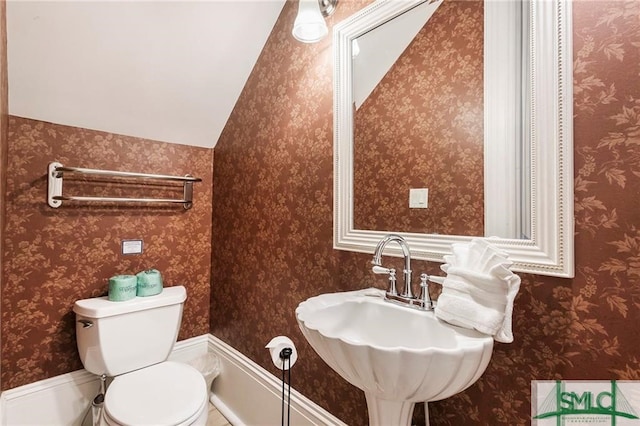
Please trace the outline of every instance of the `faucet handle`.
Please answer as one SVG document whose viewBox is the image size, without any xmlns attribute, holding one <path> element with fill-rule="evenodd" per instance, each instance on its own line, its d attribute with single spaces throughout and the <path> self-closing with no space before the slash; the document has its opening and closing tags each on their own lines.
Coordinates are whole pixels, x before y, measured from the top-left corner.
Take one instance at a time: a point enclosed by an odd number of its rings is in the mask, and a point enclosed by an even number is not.
<svg viewBox="0 0 640 426">
<path fill-rule="evenodd" d="M 443 285 L 446 278 L 446 277 L 441 276 L 437 276 L 431 275 L 432 276 L 428 276 L 428 281 L 442 285 Z"/>
<path fill-rule="evenodd" d="M 389 288 L 387 292 L 391 295 L 397 295 L 396 278 L 396 271 L 394 268 L 390 268 L 389 271 Z"/>
<path fill-rule="evenodd" d="M 373 273 L 378 274 L 390 274 L 392 269 L 387 268 L 379 265 L 374 265 L 372 268 Z M 393 270 L 394 272 L 395 274 L 395 270 Z"/>
<path fill-rule="evenodd" d="M 426 287 L 428 286 L 428 282 L 429 278 L 428 274 L 424 273 L 423 272 L 420 276 L 420 284 L 421 288 Z"/>
<path fill-rule="evenodd" d="M 433 309 L 433 303 L 430 296 L 429 291 L 429 286 L 428 282 L 431 278 L 425 273 L 420 274 L 420 299 L 425 309 L 429 310 Z"/>
<path fill-rule="evenodd" d="M 372 268 L 373 273 L 378 274 L 389 274 L 389 288 L 386 292 L 392 295 L 397 295 L 396 278 L 396 270 L 393 268 L 388 268 L 378 265 L 374 265 Z"/>
</svg>

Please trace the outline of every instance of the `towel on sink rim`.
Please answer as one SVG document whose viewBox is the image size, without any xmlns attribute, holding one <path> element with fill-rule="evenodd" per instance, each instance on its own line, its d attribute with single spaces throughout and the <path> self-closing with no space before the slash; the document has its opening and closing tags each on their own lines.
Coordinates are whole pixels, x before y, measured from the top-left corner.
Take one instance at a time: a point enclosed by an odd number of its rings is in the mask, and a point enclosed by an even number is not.
<svg viewBox="0 0 640 426">
<path fill-rule="evenodd" d="M 453 243 L 453 254 L 444 257 L 446 263 L 440 267 L 447 275 L 442 284 L 442 291 L 437 301 L 435 312 L 436 317 L 453 325 L 471 329 L 493 336 L 496 341 L 509 344 L 513 341 L 512 324 L 513 303 L 520 286 L 520 277 L 508 269 L 512 262 L 508 260 L 508 254 L 497 248 L 484 239 L 476 238 L 469 243 Z"/>
</svg>

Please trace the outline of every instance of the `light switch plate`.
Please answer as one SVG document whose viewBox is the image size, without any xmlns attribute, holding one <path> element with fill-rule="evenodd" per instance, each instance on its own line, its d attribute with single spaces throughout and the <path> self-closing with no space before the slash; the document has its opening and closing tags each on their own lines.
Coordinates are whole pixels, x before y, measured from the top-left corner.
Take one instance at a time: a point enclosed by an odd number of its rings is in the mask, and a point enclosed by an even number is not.
<svg viewBox="0 0 640 426">
<path fill-rule="evenodd" d="M 409 207 L 412 208 L 424 208 L 424 209 L 428 208 L 428 188 L 411 188 L 409 196 Z"/>
</svg>

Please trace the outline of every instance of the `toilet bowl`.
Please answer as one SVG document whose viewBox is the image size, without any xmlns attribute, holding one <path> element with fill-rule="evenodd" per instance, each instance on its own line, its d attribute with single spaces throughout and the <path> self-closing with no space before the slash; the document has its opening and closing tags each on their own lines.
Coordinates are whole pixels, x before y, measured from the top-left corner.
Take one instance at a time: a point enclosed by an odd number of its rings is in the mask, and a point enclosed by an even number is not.
<svg viewBox="0 0 640 426">
<path fill-rule="evenodd" d="M 205 379 L 199 371 L 190 365 L 167 360 L 175 343 L 180 326 L 186 291 L 183 286 L 164 288 L 161 294 L 153 296 L 139 297 L 123 302 L 115 302 L 103 297 L 80 300 L 73 305 L 76 316 L 76 336 L 80 358 L 86 370 L 92 373 L 114 378 L 106 389 L 100 424 L 111 426 L 205 426 L 208 414 L 208 391 Z"/>
<path fill-rule="evenodd" d="M 208 411 L 208 402 L 205 379 L 197 370 L 185 364 L 169 361 L 116 377 L 108 387 L 103 408 L 103 425 L 114 426 L 150 425 L 159 426 L 206 426 Z"/>
</svg>

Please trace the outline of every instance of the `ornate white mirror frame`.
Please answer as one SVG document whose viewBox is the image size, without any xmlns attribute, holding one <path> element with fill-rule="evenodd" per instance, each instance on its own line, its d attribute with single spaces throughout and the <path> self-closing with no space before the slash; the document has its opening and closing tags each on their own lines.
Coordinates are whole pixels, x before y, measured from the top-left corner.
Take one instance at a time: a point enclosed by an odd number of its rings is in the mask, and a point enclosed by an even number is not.
<svg viewBox="0 0 640 426">
<path fill-rule="evenodd" d="M 521 128 L 529 129 L 522 134 L 529 142 L 529 163 L 522 166 L 530 168 L 530 217 L 525 218 L 530 228 L 530 239 L 492 238 L 493 243 L 510 254 L 514 271 L 564 277 L 574 277 L 573 166 L 573 119 L 571 5 L 569 0 L 534 0 L 522 3 L 523 25 L 519 25 L 519 0 L 486 0 L 484 13 L 485 85 L 485 206 L 517 204 L 512 195 L 506 195 L 510 190 L 490 191 L 502 182 L 515 178 L 495 173 L 490 161 L 505 161 L 504 153 L 512 150 L 513 140 L 520 140 Z M 390 231 L 354 230 L 353 171 L 354 120 L 352 45 L 354 39 L 427 0 L 379 0 L 339 24 L 334 29 L 334 249 L 372 253 L 379 240 Z M 443 262 L 443 255 L 450 254 L 452 243 L 468 241 L 473 237 L 449 235 L 396 232 L 406 238 L 411 248 L 413 258 Z M 521 51 L 516 41 L 509 47 L 504 43 L 526 36 L 528 53 L 522 57 L 523 87 L 507 90 L 508 82 L 520 78 L 506 64 L 516 64 Z M 500 219 L 500 207 L 486 209 L 485 225 Z M 401 256 L 400 250 L 390 246 L 385 253 Z M 524 105 L 521 119 L 516 106 L 519 101 Z"/>
</svg>

